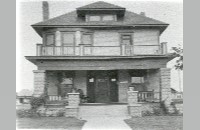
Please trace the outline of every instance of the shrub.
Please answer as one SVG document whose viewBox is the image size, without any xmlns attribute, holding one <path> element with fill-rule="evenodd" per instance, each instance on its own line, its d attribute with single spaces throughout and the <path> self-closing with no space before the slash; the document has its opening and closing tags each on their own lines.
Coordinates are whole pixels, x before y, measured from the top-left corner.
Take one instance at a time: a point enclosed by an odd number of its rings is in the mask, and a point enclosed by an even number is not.
<svg viewBox="0 0 200 130">
<path fill-rule="evenodd" d="M 34 109 L 18 109 L 20 110 L 16 110 L 16 115 L 18 118 L 29 117 L 39 117 L 39 116 Z"/>
<path fill-rule="evenodd" d="M 30 101 L 31 107 L 33 109 L 35 109 L 42 105 L 44 105 L 46 102 L 46 96 L 43 96 L 43 95 L 39 97 L 32 97 Z"/>
<path fill-rule="evenodd" d="M 165 104 L 165 101 L 162 101 L 161 104 L 160 104 L 163 111 L 163 114 L 166 114 L 164 115 L 169 114 L 169 112 Z"/>
<path fill-rule="evenodd" d="M 142 112 L 142 116 L 152 116 L 153 114 L 153 113 L 147 110 Z"/>
<path fill-rule="evenodd" d="M 163 115 L 163 113 L 162 109 L 158 109 L 160 108 L 156 109 L 153 109 L 153 114 L 157 116 L 159 116 Z"/>
</svg>

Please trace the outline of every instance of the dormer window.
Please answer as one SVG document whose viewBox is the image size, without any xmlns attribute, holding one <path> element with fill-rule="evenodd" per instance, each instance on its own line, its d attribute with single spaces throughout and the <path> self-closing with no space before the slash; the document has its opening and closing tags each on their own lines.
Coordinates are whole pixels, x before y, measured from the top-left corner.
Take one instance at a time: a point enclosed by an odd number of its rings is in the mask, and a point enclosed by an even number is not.
<svg viewBox="0 0 200 130">
<path fill-rule="evenodd" d="M 89 16 L 89 21 L 101 21 L 101 17 L 99 16 Z"/>
<path fill-rule="evenodd" d="M 102 21 L 114 21 L 115 15 L 105 15 L 103 16 L 102 17 Z"/>
<path fill-rule="evenodd" d="M 97 21 L 116 21 L 116 15 L 112 15 L 106 14 L 108 15 L 87 15 L 86 17 L 86 21 L 94 22 Z"/>
</svg>

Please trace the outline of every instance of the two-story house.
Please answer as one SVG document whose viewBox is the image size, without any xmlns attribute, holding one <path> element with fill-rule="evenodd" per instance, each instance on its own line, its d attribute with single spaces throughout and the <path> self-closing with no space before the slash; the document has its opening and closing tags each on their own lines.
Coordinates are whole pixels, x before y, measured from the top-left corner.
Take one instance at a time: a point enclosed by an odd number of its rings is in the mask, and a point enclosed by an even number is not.
<svg viewBox="0 0 200 130">
<path fill-rule="evenodd" d="M 82 92 L 88 98 L 87 103 L 127 103 L 127 91 L 133 87 L 134 87 L 134 91 L 138 91 L 138 102 L 151 101 L 158 102 L 163 101 L 170 102 L 170 69 L 166 67 L 167 62 L 173 58 L 170 54 L 167 53 L 167 47 L 166 43 L 160 43 L 160 37 L 169 24 L 147 17 L 143 11 L 140 15 L 129 11 L 122 7 L 104 2 L 97 2 L 77 8 L 76 10 L 54 18 L 49 19 L 48 3 L 44 2 L 43 5 L 43 15 L 44 21 L 32 25 L 36 32 L 40 35 L 44 42 L 36 45 L 37 49 L 37 56 L 26 56 L 26 59 L 35 64 L 38 69 L 33 71 L 34 75 L 34 92 L 33 96 L 39 96 L 43 94 L 47 94 L 50 100 L 61 100 L 65 98 L 67 94 L 73 91 L 73 88 Z"/>
</svg>

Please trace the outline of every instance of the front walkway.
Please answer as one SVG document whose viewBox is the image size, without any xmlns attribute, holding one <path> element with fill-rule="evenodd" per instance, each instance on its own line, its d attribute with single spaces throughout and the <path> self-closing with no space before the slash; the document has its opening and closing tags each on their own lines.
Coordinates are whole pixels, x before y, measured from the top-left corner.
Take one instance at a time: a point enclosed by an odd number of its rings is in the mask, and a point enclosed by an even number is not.
<svg viewBox="0 0 200 130">
<path fill-rule="evenodd" d="M 124 121 L 124 119 L 127 119 L 127 117 L 116 117 L 112 116 L 114 117 L 108 116 L 101 116 L 96 117 L 88 117 L 83 119 L 88 121 L 84 124 L 84 125 L 82 129 L 83 130 L 96 130 L 94 129 L 103 130 L 131 130 L 131 129 Z"/>
</svg>

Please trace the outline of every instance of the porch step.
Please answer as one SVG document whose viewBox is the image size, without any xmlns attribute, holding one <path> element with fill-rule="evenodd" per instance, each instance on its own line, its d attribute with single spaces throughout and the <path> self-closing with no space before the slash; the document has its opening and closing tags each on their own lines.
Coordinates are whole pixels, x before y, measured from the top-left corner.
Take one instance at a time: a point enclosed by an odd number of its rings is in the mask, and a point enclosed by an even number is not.
<svg viewBox="0 0 200 130">
<path fill-rule="evenodd" d="M 108 117 L 127 117 L 129 116 L 127 106 L 127 104 L 113 104 L 115 105 L 111 104 L 86 104 L 84 105 L 80 105 L 79 114 L 80 118 L 97 117 L 105 117 L 103 116 Z"/>
</svg>

